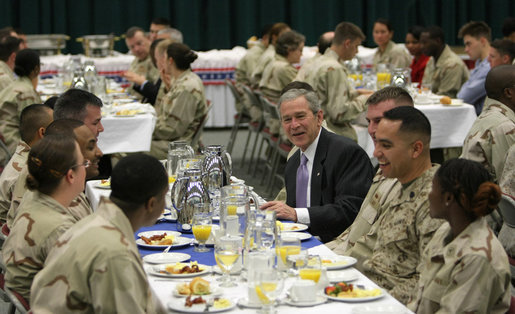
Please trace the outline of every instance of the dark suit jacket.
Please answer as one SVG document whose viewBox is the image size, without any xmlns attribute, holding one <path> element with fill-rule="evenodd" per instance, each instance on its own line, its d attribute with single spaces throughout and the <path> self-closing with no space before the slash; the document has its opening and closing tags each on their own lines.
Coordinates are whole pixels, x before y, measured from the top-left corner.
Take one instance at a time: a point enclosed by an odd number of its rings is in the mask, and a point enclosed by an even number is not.
<svg viewBox="0 0 515 314">
<path fill-rule="evenodd" d="M 148 81 L 142 89 L 140 85 L 133 85 L 133 89 L 137 91 L 139 93 L 144 96 L 142 103 L 150 103 L 153 107 L 155 104 L 156 99 L 161 83 L 161 78 L 160 78 L 154 83 Z"/>
<path fill-rule="evenodd" d="M 352 224 L 369 189 L 374 175 L 373 169 L 368 156 L 362 148 L 350 139 L 330 132 L 322 128 L 314 159 L 311 177 L 311 191 L 309 212 L 310 220 L 310 232 L 314 235 L 318 235 L 324 243 L 332 240 Z M 296 207 L 296 174 L 300 161 L 300 151 L 298 151 L 288 160 L 285 170 L 285 182 L 287 193 L 287 206 Z"/>
</svg>

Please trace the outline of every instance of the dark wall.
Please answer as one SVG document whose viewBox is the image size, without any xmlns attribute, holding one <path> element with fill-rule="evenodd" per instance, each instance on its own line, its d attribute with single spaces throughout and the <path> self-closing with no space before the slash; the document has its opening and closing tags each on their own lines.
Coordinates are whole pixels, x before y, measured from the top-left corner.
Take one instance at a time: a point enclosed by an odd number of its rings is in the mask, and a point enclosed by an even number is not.
<svg viewBox="0 0 515 314">
<path fill-rule="evenodd" d="M 362 28 L 367 37 L 365 45 L 374 47 L 371 31 L 374 20 L 380 17 L 388 18 L 392 21 L 395 31 L 394 41 L 403 42 L 407 28 L 413 24 L 428 25 L 436 24 L 444 27 L 449 45 L 462 45 L 456 35 L 461 25 L 470 20 L 483 20 L 492 27 L 493 38 L 502 37 L 501 29 L 504 18 L 515 15 L 515 0 L 509 0 L 357 0 L 88 0 L 0 0 L 0 27 L 10 25 L 21 28 L 27 34 L 63 33 L 71 36 L 72 40 L 68 41 L 68 51 L 74 53 L 82 52 L 81 46 L 73 39 L 83 35 L 112 33 L 122 35 L 128 27 L 136 25 L 148 30 L 152 18 L 162 16 L 171 19 L 173 26 L 179 29 L 183 32 L 186 43 L 196 50 L 225 49 L 244 44 L 249 37 L 258 33 L 262 25 L 279 21 L 284 21 L 306 36 L 308 45 L 314 45 L 319 35 L 327 30 L 333 30 L 336 24 L 344 20 L 353 22 Z M 114 48 L 120 51 L 128 50 L 121 40 Z"/>
</svg>

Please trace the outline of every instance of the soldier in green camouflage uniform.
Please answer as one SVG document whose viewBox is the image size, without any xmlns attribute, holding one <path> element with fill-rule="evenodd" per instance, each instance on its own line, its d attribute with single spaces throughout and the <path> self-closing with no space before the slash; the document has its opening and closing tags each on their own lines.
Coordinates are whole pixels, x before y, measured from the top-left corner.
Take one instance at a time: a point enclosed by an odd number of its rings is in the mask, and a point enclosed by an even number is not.
<svg viewBox="0 0 515 314">
<path fill-rule="evenodd" d="M 496 185 L 489 181 L 488 171 L 478 163 L 462 159 L 453 159 L 444 163 L 434 177 L 432 190 L 429 196 L 431 217 L 443 218 L 447 221 L 437 230 L 423 253 L 418 269 L 420 277 L 414 297 L 409 304 L 409 308 L 417 313 L 493 313 L 506 314 L 510 306 L 511 289 L 509 263 L 503 247 L 489 227 L 484 216 L 492 212 L 501 196 L 501 192 Z"/>
<path fill-rule="evenodd" d="M 499 180 L 499 175 L 503 173 L 505 157 L 507 152 L 515 143 L 515 98 L 507 96 L 506 89 L 510 89 L 515 92 L 515 66 L 511 65 L 504 65 L 493 68 L 489 73 L 485 82 L 485 86 L 489 100 L 482 112 L 472 126 L 464 142 L 461 158 L 473 160 L 483 164 L 491 174 L 495 182 Z"/>
<path fill-rule="evenodd" d="M 422 32 L 420 38 L 423 53 L 431 57 L 426 66 L 423 77 L 422 84 L 431 84 L 432 92 L 439 95 L 443 95 L 455 98 L 462 85 L 469 79 L 469 72 L 463 60 L 452 51 L 449 46 L 445 44 L 445 40 L 443 30 L 437 26 L 432 26 Z"/>
<path fill-rule="evenodd" d="M 113 170 L 111 183 L 112 189 L 110 199 L 102 198 L 96 213 L 82 220 L 60 237 L 56 245 L 47 258 L 44 269 L 37 275 L 32 286 L 31 309 L 36 312 L 61 313 L 73 312 L 80 313 L 166 313 L 159 301 L 153 297 L 134 238 L 134 232 L 143 226 L 153 224 L 165 207 L 165 198 L 168 187 L 168 178 L 161 164 L 152 157 L 139 154 L 123 158 Z M 123 209 L 118 204 L 131 204 L 135 209 Z M 142 157 L 152 159 L 152 163 L 140 162 Z M 122 169 L 134 169 L 135 176 Z M 140 217 L 139 221 L 133 217 Z"/>
<path fill-rule="evenodd" d="M 195 131 L 198 127 L 202 118 L 206 112 L 207 108 L 203 84 L 200 78 L 190 70 L 187 70 L 175 80 L 173 85 L 160 104 L 156 103 L 158 108 L 156 125 L 152 137 L 152 142 L 150 154 L 159 159 L 167 159 L 168 143 L 171 141 L 182 140 L 191 141 Z"/>
</svg>

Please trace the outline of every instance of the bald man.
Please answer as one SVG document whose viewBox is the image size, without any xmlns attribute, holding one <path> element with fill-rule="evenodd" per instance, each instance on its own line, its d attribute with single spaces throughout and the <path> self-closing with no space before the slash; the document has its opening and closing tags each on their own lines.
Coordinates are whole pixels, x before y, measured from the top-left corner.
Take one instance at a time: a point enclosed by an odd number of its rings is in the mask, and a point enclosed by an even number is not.
<svg viewBox="0 0 515 314">
<path fill-rule="evenodd" d="M 502 65 L 494 68 L 488 73 L 485 83 L 485 87 L 489 101 L 471 128 L 464 142 L 461 158 L 473 160 L 482 163 L 490 172 L 495 181 L 497 182 L 504 169 L 504 162 L 506 154 L 510 147 L 515 144 L 515 65 Z"/>
<path fill-rule="evenodd" d="M 321 35 L 317 43 L 318 51 L 315 56 L 305 61 L 296 76 L 294 81 L 301 81 L 309 83 L 313 81 L 312 77 L 318 64 L 317 60 L 320 58 L 331 45 L 334 37 L 334 31 L 329 31 L 331 32 L 326 32 Z"/>
</svg>

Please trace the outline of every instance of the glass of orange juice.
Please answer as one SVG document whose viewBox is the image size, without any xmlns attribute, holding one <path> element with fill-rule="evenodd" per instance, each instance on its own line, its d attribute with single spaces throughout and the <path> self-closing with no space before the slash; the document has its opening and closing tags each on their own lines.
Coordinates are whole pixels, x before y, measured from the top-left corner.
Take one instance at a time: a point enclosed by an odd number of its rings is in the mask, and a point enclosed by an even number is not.
<svg viewBox="0 0 515 314">
<path fill-rule="evenodd" d="M 221 287 L 234 287 L 238 285 L 230 280 L 230 272 L 239 259 L 241 255 L 242 249 L 242 237 L 236 236 L 227 235 L 221 237 L 215 244 L 215 259 L 217 264 L 220 268 L 223 274 Z"/>
<path fill-rule="evenodd" d="M 203 210 L 205 207 L 209 208 L 209 204 L 199 204 L 195 206 L 195 210 L 192 221 L 192 231 L 196 240 L 197 240 L 198 244 L 193 251 L 200 252 L 207 252 L 211 250 L 205 246 L 205 245 L 211 234 L 212 224 L 212 214 Z"/>
<path fill-rule="evenodd" d="M 299 277 L 302 279 L 309 280 L 313 280 L 317 284 L 319 280 L 321 275 L 322 269 L 322 265 L 321 261 L 320 256 L 313 255 L 309 255 L 306 259 L 306 263 L 300 268 L 299 273 Z"/>
<path fill-rule="evenodd" d="M 277 299 L 283 290 L 285 278 L 283 276 L 277 269 L 272 268 L 263 271 L 257 274 L 257 281 L 255 285 L 255 291 L 262 305 L 262 313 L 275 313 L 274 305 Z"/>
<path fill-rule="evenodd" d="M 291 267 L 290 262 L 287 257 L 291 255 L 296 255 L 300 254 L 301 250 L 301 246 L 300 239 L 293 237 L 287 237 L 281 236 L 277 242 L 276 249 L 276 253 L 278 261 L 278 265 L 280 269 L 286 270 Z"/>
</svg>

